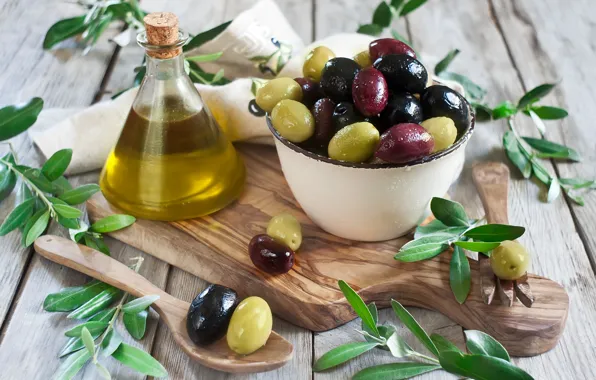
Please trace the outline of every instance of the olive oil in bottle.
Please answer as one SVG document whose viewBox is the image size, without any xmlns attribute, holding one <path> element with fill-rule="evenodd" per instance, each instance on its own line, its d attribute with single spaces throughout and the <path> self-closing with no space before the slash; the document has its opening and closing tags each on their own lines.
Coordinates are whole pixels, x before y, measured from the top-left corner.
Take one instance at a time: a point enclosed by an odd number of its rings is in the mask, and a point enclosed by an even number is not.
<svg viewBox="0 0 596 380">
<path fill-rule="evenodd" d="M 167 13 L 157 13 L 146 16 L 147 39 L 143 33 L 139 37 L 139 43 L 147 49 L 147 73 L 141 85 L 117 143 L 106 162 L 100 181 L 102 192 L 108 201 L 124 211 L 141 218 L 160 220 L 178 220 L 202 216 L 216 211 L 226 206 L 240 195 L 245 181 L 245 170 L 243 162 L 210 113 L 185 71 L 180 48 L 184 42 L 177 30 L 177 21 L 174 15 Z M 172 40 L 163 42 L 166 28 Z"/>
</svg>

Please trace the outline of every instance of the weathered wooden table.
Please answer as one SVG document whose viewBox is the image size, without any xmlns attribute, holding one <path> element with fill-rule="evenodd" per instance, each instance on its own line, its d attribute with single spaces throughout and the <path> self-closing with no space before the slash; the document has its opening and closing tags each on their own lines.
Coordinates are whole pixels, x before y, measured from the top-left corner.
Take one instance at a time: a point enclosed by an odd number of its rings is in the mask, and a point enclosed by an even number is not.
<svg viewBox="0 0 596 380">
<path fill-rule="evenodd" d="M 559 87 L 546 101 L 567 108 L 571 115 L 562 122 L 548 122 L 549 139 L 576 147 L 584 157 L 580 164 L 547 163 L 548 169 L 561 177 L 578 176 L 592 178 L 596 177 L 596 130 L 593 123 L 596 118 L 596 44 L 596 17 L 590 0 L 470 0 L 448 1 L 433 0 L 394 26 L 411 40 L 418 50 L 441 56 L 454 47 L 463 51 L 452 68 L 473 78 L 489 90 L 488 100 L 492 104 L 505 99 L 515 100 L 526 90 L 544 82 L 563 79 Z M 537 357 L 515 359 L 516 363 L 538 379 L 596 379 L 596 263 L 596 194 L 589 195 L 583 208 L 560 198 L 550 204 L 539 202 L 538 195 L 540 189 L 535 183 L 521 179 L 513 169 L 514 176 L 511 187 L 510 221 L 528 227 L 528 232 L 521 240 L 534 254 L 533 271 L 560 282 L 570 294 L 570 311 L 565 332 L 560 342 L 552 351 Z M 81 107 L 102 99 L 130 84 L 143 53 L 137 45 L 119 49 L 105 39 L 87 56 L 72 56 L 68 50 L 46 52 L 40 48 L 45 32 L 56 20 L 80 14 L 79 7 L 72 3 L 28 0 L 1 0 L 0 5 L 0 105 L 11 104 L 37 96 L 43 97 L 47 107 Z M 22 248 L 18 232 L 0 238 L 0 379 L 47 379 L 60 364 L 56 354 L 67 339 L 61 333 L 72 323 L 62 315 L 44 312 L 41 306 L 46 293 L 85 282 L 84 275 L 45 260 L 29 249 Z M 295 358 L 281 370 L 249 377 L 267 379 L 348 378 L 362 368 L 395 360 L 388 353 L 376 350 L 334 370 L 312 375 L 312 362 L 332 347 L 357 337 L 354 322 L 328 332 L 314 333 L 277 319 L 273 327 L 295 345 Z M 368 23 L 378 0 L 277 0 L 302 39 L 309 41 L 338 32 L 355 31 L 359 23 Z M 145 0 L 142 5 L 148 10 L 168 10 L 179 14 L 182 27 L 194 34 L 232 18 L 256 1 L 249 0 L 194 1 L 189 0 Z M 506 127 L 504 122 L 477 124 L 475 135 L 467 149 L 469 159 L 461 179 L 452 192 L 454 198 L 463 203 L 472 215 L 482 216 L 482 208 L 471 180 L 470 169 L 472 162 L 480 160 L 506 160 L 501 148 L 501 139 Z M 166 327 L 152 317 L 146 337 L 138 343 L 164 364 L 173 379 L 250 378 L 220 373 L 193 363 L 178 349 Z M 151 281 L 176 297 L 189 300 L 206 285 L 204 281 L 147 255 L 141 273 Z M 439 332 L 463 346 L 463 329 L 438 313 L 412 309 L 415 316 L 427 330 Z M 42 159 L 25 135 L 14 140 L 21 162 L 37 165 Z M 144 377 L 112 360 L 106 360 L 109 370 L 117 379 L 136 379 Z M 109 244 L 115 257 L 123 261 L 143 253 L 111 239 Z M 78 183 L 97 181 L 97 172 L 70 179 Z M 0 209 L 0 221 L 13 206 L 14 197 L 3 202 Z M 100 378 L 93 368 L 89 367 L 78 378 Z M 390 310 L 380 312 L 380 319 L 398 323 Z M 402 325 L 398 332 L 417 348 L 415 340 Z M 452 376 L 443 372 L 434 372 L 425 378 L 446 378 Z M 529 120 L 524 120 L 519 127 L 534 132 Z M 51 227 L 50 233 L 64 233 L 61 228 Z"/>
</svg>

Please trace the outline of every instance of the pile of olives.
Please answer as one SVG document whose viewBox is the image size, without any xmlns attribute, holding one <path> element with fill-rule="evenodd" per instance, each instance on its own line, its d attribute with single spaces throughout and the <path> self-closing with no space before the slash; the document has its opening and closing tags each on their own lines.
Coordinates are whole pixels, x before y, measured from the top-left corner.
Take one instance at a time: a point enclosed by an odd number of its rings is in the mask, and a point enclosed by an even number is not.
<svg viewBox="0 0 596 380">
<path fill-rule="evenodd" d="M 460 94 L 446 86 L 429 84 L 429 76 L 425 68 L 416 58 L 415 52 L 403 42 L 388 37 L 371 42 L 368 50 L 358 53 L 353 59 L 336 56 L 328 47 L 320 46 L 312 50 L 305 59 L 302 78 L 277 78 L 268 82 L 257 91 L 256 104 L 270 115 L 272 125 L 283 138 L 311 152 L 337 160 L 356 163 L 368 162 L 377 163 L 406 163 L 448 148 L 455 142 L 458 135 L 462 135 L 469 123 L 469 111 L 467 103 Z"/>
<path fill-rule="evenodd" d="M 194 299 L 189 308 L 186 325 L 189 336 L 194 343 L 201 346 L 207 346 L 226 336 L 227 343 L 230 349 L 239 354 L 245 355 L 253 353 L 266 343 L 271 333 L 272 327 L 272 313 L 266 301 L 259 297 L 248 297 L 239 303 L 238 294 L 233 290 L 224 286 L 214 284 L 209 286 Z"/>
<path fill-rule="evenodd" d="M 287 272 L 293 267 L 295 254 L 302 242 L 302 236 L 301 225 L 294 216 L 286 213 L 282 213 L 273 217 L 268 224 L 267 229 L 267 234 L 260 234 L 253 237 L 249 244 L 248 249 L 251 260 L 256 267 L 265 272 L 272 274 L 282 274 Z"/>
</svg>

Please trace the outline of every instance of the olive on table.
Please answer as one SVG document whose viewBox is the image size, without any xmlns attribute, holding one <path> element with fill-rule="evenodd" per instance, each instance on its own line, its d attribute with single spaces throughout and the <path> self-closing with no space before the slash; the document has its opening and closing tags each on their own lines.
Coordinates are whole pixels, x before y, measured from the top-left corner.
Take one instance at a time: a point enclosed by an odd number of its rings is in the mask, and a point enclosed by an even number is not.
<svg viewBox="0 0 596 380">
<path fill-rule="evenodd" d="M 226 335 L 227 343 L 230 349 L 239 354 L 246 355 L 254 352 L 265 345 L 271 333 L 272 327 L 272 315 L 270 307 L 265 300 L 259 297 L 252 296 L 243 300 L 236 308 L 232 316 Z"/>
<path fill-rule="evenodd" d="M 423 157 L 431 153 L 434 146 L 434 142 L 432 136 L 420 125 L 413 123 L 401 123 L 390 128 L 382 134 L 379 146 L 375 154 L 377 158 L 390 163 L 403 163 Z"/>
<path fill-rule="evenodd" d="M 416 58 L 416 54 L 412 48 L 403 42 L 392 38 L 383 38 L 372 41 L 369 45 L 370 56 L 373 62 L 379 58 L 386 55 L 393 54 L 404 54 Z"/>
<path fill-rule="evenodd" d="M 303 96 L 302 97 L 302 103 L 306 105 L 309 109 L 322 95 L 320 88 L 318 83 L 311 80 L 307 78 L 296 78 L 294 79 L 301 87 Z"/>
<path fill-rule="evenodd" d="M 378 129 L 382 132 L 391 127 L 397 124 L 404 123 L 420 123 L 423 119 L 422 108 L 417 98 L 412 94 L 405 92 L 391 92 L 389 96 L 387 104 L 380 116 L 380 121 L 381 125 L 376 125 Z"/>
<path fill-rule="evenodd" d="M 353 60 L 363 69 L 372 66 L 373 61 L 372 60 L 370 54 L 368 50 L 364 50 L 353 57 Z"/>
<path fill-rule="evenodd" d="M 328 48 L 324 46 L 320 46 L 315 48 L 306 56 L 303 66 L 303 73 L 304 77 L 308 78 L 316 82 L 319 82 L 321 78 L 321 74 L 326 63 L 331 59 L 335 57 L 335 54 Z"/>
<path fill-rule="evenodd" d="M 237 293 L 233 290 L 222 285 L 212 284 L 200 293 L 191 303 L 187 316 L 186 327 L 190 338 L 195 344 L 203 346 L 208 345 L 218 340 L 224 336 L 227 330 L 229 322 L 236 307 L 239 301 Z"/>
<path fill-rule="evenodd" d="M 294 257 L 295 255 L 292 249 L 285 245 L 277 241 L 270 236 L 265 234 L 260 234 L 253 237 L 250 242 L 248 248 L 249 255 L 253 263 L 258 269 L 271 274 L 282 274 L 288 272 L 292 267 L 294 263 Z"/>
<path fill-rule="evenodd" d="M 358 163 L 364 162 L 371 158 L 379 142 L 379 132 L 370 122 L 359 122 L 347 126 L 338 131 L 333 137 L 329 143 L 328 150 L 329 157 L 337 160 Z"/>
<path fill-rule="evenodd" d="M 381 72 L 385 78 L 388 84 L 390 90 L 397 91 L 404 91 L 412 93 L 420 93 L 425 89 L 427 82 L 428 74 L 424 66 L 416 59 L 408 55 L 402 54 L 390 54 L 381 57 L 374 62 L 373 66 Z"/>
<path fill-rule="evenodd" d="M 352 100 L 352 86 L 354 78 L 360 68 L 354 60 L 342 57 L 331 58 L 326 64 L 321 75 L 320 85 L 322 90 L 326 97 L 328 97 L 337 102 Z"/>
<path fill-rule="evenodd" d="M 282 100 L 287 99 L 301 101 L 303 96 L 301 86 L 293 79 L 285 77 L 276 78 L 269 81 L 260 88 L 258 90 L 256 94 L 256 104 L 262 109 L 267 112 L 271 112 L 276 105 Z"/>
<path fill-rule="evenodd" d="M 453 120 L 447 117 L 435 117 L 423 121 L 420 125 L 430 133 L 434 140 L 434 148 L 432 153 L 446 149 L 452 145 L 455 141 L 457 136 L 457 129 Z"/>
<path fill-rule="evenodd" d="M 527 271 L 531 262 L 531 258 L 525 247 L 516 241 L 511 241 L 507 240 L 500 243 L 500 245 L 491 252 L 490 259 L 490 264 L 495 275 L 501 279 L 508 280 L 515 280 L 523 276 Z"/>
<path fill-rule="evenodd" d="M 370 67 L 362 70 L 357 73 L 353 81 L 352 94 L 354 104 L 363 116 L 372 116 L 377 115 L 384 109 L 387 104 L 388 98 L 388 87 L 386 81 L 381 72 L 374 68 Z"/>
<path fill-rule="evenodd" d="M 280 135 L 290 141 L 297 143 L 305 141 L 313 135 L 315 127 L 315 120 L 307 107 L 303 104 L 294 100 L 285 99 L 279 102 L 273 109 L 271 113 L 271 121 L 273 126 Z"/>
<path fill-rule="evenodd" d="M 449 87 L 441 85 L 435 85 L 426 88 L 421 95 L 421 105 L 425 118 L 429 118 L 441 116 L 447 117 L 453 120 L 460 133 L 465 130 L 469 122 L 469 110 L 466 100 L 458 93 Z"/>
<path fill-rule="evenodd" d="M 332 117 L 336 131 L 338 131 L 348 125 L 353 124 L 357 122 L 363 121 L 363 117 L 356 111 L 353 104 L 347 101 L 338 103 L 334 108 Z"/>
<path fill-rule="evenodd" d="M 326 148 L 330 140 L 337 131 L 335 127 L 333 115 L 335 107 L 335 103 L 329 98 L 321 98 L 313 105 L 312 111 L 315 121 L 315 131 L 312 137 L 314 145 L 315 145 L 319 148 Z"/>
<path fill-rule="evenodd" d="M 267 228 L 267 235 L 271 237 L 276 241 L 288 247 L 295 252 L 300 247 L 302 240 L 302 231 L 301 226 L 297 219 L 293 215 L 286 213 L 282 213 L 273 217 L 269 222 Z"/>
</svg>

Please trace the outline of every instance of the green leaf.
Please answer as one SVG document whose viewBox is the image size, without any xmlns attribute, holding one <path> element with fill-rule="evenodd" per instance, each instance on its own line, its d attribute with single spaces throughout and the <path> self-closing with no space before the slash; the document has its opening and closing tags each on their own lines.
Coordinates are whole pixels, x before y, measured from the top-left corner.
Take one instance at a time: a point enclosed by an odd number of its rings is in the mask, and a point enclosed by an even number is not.
<svg viewBox="0 0 596 380">
<path fill-rule="evenodd" d="M 54 380 L 69 380 L 73 379 L 76 375 L 83 367 L 89 360 L 91 356 L 87 350 L 83 350 L 75 353 L 69 356 L 63 361 L 58 369 L 51 378 Z"/>
<path fill-rule="evenodd" d="M 123 340 L 119 334 L 114 328 L 108 332 L 106 336 L 102 342 L 102 354 L 104 357 L 108 357 L 112 355 L 115 350 L 119 347 Z"/>
<path fill-rule="evenodd" d="M 429 259 L 436 256 L 444 251 L 449 248 L 449 244 L 443 243 L 429 243 L 420 245 L 411 248 L 399 251 L 393 258 L 402 262 L 414 262 Z"/>
<path fill-rule="evenodd" d="M 469 263 L 464 251 L 461 247 L 455 245 L 450 264 L 450 287 L 456 299 L 460 304 L 464 303 L 470 291 L 471 285 L 471 279 Z"/>
<path fill-rule="evenodd" d="M 185 57 L 186 61 L 187 60 L 199 63 L 204 62 L 209 62 L 214 61 L 220 58 L 223 54 L 223 52 L 217 52 L 217 53 L 198 55 L 197 56 Z"/>
<path fill-rule="evenodd" d="M 438 197 L 433 197 L 430 204 L 431 210 L 435 217 L 446 225 L 449 226 L 468 226 L 469 224 L 467 215 L 462 205 L 456 202 Z"/>
<path fill-rule="evenodd" d="M 93 321 L 102 322 L 106 321 L 109 322 L 113 317 L 116 311 L 116 308 L 110 308 L 101 311 L 91 317 L 88 321 Z M 110 285 L 104 284 L 106 287 Z"/>
<path fill-rule="evenodd" d="M 198 34 L 190 40 L 188 44 L 183 47 L 183 51 L 188 51 L 192 49 L 197 48 L 216 37 L 221 33 L 229 26 L 232 21 L 232 19 L 211 29 L 204 32 Z"/>
<path fill-rule="evenodd" d="M 357 30 L 357 33 L 364 34 L 372 36 L 378 36 L 382 33 L 383 29 L 380 25 L 374 24 L 361 24 Z"/>
<path fill-rule="evenodd" d="M 97 221 L 91 225 L 90 230 L 94 232 L 107 233 L 119 230 L 127 227 L 133 224 L 136 220 L 133 216 L 120 214 L 115 214 L 104 218 Z"/>
<path fill-rule="evenodd" d="M 49 49 L 58 43 L 84 32 L 87 26 L 85 22 L 86 15 L 75 17 L 61 20 L 52 25 L 47 32 L 43 42 L 43 49 Z"/>
<path fill-rule="evenodd" d="M 94 364 L 96 367 L 97 372 L 98 372 L 103 379 L 110 380 L 112 379 L 110 374 L 108 370 L 102 365 L 97 361 L 95 361 Z"/>
<path fill-rule="evenodd" d="M 107 322 L 90 321 L 85 323 L 78 325 L 66 331 L 65 334 L 68 337 L 77 337 L 81 336 L 82 331 L 83 327 L 87 329 L 89 333 L 93 334 L 94 333 L 103 333 L 106 329 L 109 323 Z"/>
<path fill-rule="evenodd" d="M 213 77 L 211 81 L 211 83 L 215 83 L 220 81 L 223 77 L 224 73 L 224 69 L 222 68 L 220 69 L 219 69 Z M 280 70 L 279 68 L 278 70 Z"/>
<path fill-rule="evenodd" d="M 87 318 L 100 311 L 104 309 L 112 303 L 121 293 L 121 291 L 113 287 L 109 286 L 104 290 L 98 294 L 81 306 L 69 314 L 66 318 L 73 319 L 82 319 Z"/>
<path fill-rule="evenodd" d="M 81 335 L 80 336 L 82 341 L 90 355 L 91 356 L 95 355 L 95 350 L 94 339 L 89 331 L 86 327 L 83 327 L 81 331 Z"/>
<path fill-rule="evenodd" d="M 351 343 L 343 344 L 327 352 L 317 360 L 313 367 L 313 371 L 317 372 L 325 370 L 346 362 L 361 355 L 366 352 L 371 350 L 379 345 L 378 343 L 362 342 L 353 342 Z"/>
<path fill-rule="evenodd" d="M 579 189 L 588 188 L 592 189 L 596 189 L 596 180 L 589 180 L 581 178 L 560 178 L 559 181 L 562 186 L 566 188 Z"/>
<path fill-rule="evenodd" d="M 83 349 L 84 345 L 80 337 L 72 337 L 66 344 L 62 349 L 59 356 L 62 357 L 71 353 Z M 112 308 L 101 311 L 92 317 L 87 321 L 102 322 L 108 323 L 114 315 L 116 310 L 115 308 Z M 94 340 L 96 339 L 102 334 L 98 332 L 96 333 L 91 333 Z"/>
<path fill-rule="evenodd" d="M 494 106 L 493 111 L 492 118 L 496 120 L 499 119 L 506 118 L 512 116 L 516 114 L 518 110 L 517 107 L 510 102 L 506 101 L 499 104 L 495 107 Z"/>
<path fill-rule="evenodd" d="M 544 123 L 536 113 L 531 110 L 530 109 L 529 114 L 534 124 L 537 128 L 542 137 L 546 134 L 546 127 Z"/>
<path fill-rule="evenodd" d="M 65 228 L 72 229 L 76 229 L 80 228 L 79 220 L 76 218 L 65 218 L 59 215 L 58 215 L 57 219 L 60 225 L 64 226 Z"/>
<path fill-rule="evenodd" d="M 3 236 L 25 224 L 28 218 L 32 215 L 35 203 L 35 199 L 28 199 L 13 209 L 10 214 L 6 217 L 4 221 L 0 227 L 0 236 Z"/>
<path fill-rule="evenodd" d="M 547 199 L 546 199 L 548 203 L 552 202 L 559 197 L 559 196 L 561 192 L 561 187 L 557 179 L 558 178 L 553 177 L 551 180 L 548 191 L 547 195 Z"/>
<path fill-rule="evenodd" d="M 121 343 L 120 345 L 112 355 L 115 359 L 119 361 L 123 364 L 139 372 L 150 376 L 159 377 L 164 377 L 168 375 L 166 370 L 159 362 L 146 352 L 138 348 L 129 345 L 125 343 Z"/>
<path fill-rule="evenodd" d="M 449 245 L 452 241 L 457 240 L 458 235 L 441 232 L 438 232 L 410 241 L 402 246 L 399 251 L 408 250 L 412 248 L 433 243 L 438 243 L 445 244 Z"/>
<path fill-rule="evenodd" d="M 15 173 L 6 165 L 0 163 L 0 202 L 8 197 L 12 192 L 16 184 L 17 179 Z M 2 157 L 2 161 L 6 161 L 14 165 L 15 161 L 14 156 L 10 153 L 9 153 Z"/>
<path fill-rule="evenodd" d="M 37 187 L 42 191 L 48 193 L 53 193 L 54 187 L 50 181 L 42 174 L 40 169 L 30 168 L 24 170 L 22 174 Z"/>
<path fill-rule="evenodd" d="M 466 346 L 471 354 L 475 354 L 496 357 L 510 362 L 510 357 L 506 349 L 496 340 L 489 335 L 483 332 L 475 330 L 465 330 L 466 342 Z"/>
<path fill-rule="evenodd" d="M 480 242 L 462 241 L 453 242 L 455 245 L 467 250 L 475 252 L 488 252 L 494 249 L 500 245 L 500 242 Z"/>
<path fill-rule="evenodd" d="M 436 347 L 430 338 L 427 334 L 409 312 L 397 301 L 392 299 L 391 302 L 392 307 L 395 313 L 402 322 L 418 339 L 428 350 L 436 356 L 440 355 Z"/>
<path fill-rule="evenodd" d="M 520 148 L 519 143 L 513 132 L 507 131 L 504 135 L 503 139 L 503 143 L 506 154 L 513 164 L 519 169 L 521 173 L 524 178 L 530 178 L 532 171 L 532 164 L 525 154 L 523 154 Z"/>
<path fill-rule="evenodd" d="M 546 106 L 533 106 L 529 109 L 533 111 L 542 119 L 545 120 L 555 120 L 562 119 L 568 116 L 568 112 L 564 109 L 556 107 Z M 522 111 L 529 116 L 529 110 Z"/>
<path fill-rule="evenodd" d="M 439 76 L 444 79 L 455 81 L 462 85 L 465 91 L 467 98 L 473 101 L 482 101 L 485 96 L 487 91 L 467 77 L 463 75 L 456 73 L 445 71 L 443 71 Z"/>
<path fill-rule="evenodd" d="M 85 233 L 83 233 L 82 236 L 84 240 L 84 245 L 85 245 L 96 250 L 101 252 L 109 256 L 110 252 L 109 248 L 105 243 L 103 239 L 104 238 L 93 236 L 93 234 Z M 77 235 L 75 235 L 75 240 L 77 237 Z"/>
<path fill-rule="evenodd" d="M 31 229 L 35 223 L 48 209 L 46 208 L 42 208 L 37 211 L 29 218 L 25 224 L 22 229 L 22 238 L 21 238 L 23 246 L 26 246 L 26 241 L 28 233 Z"/>
<path fill-rule="evenodd" d="M 148 314 L 148 310 L 142 310 L 135 314 L 129 313 L 125 313 L 123 316 L 123 321 L 127 331 L 129 332 L 131 336 L 138 340 L 143 338 L 145 334 L 146 329 L 146 325 Z"/>
<path fill-rule="evenodd" d="M 72 190 L 72 187 L 68 180 L 63 176 L 61 176 L 52 182 L 53 188 L 52 193 L 58 196 L 62 195 L 64 192 Z"/>
<path fill-rule="evenodd" d="M 534 149 L 541 153 L 538 156 L 542 158 L 559 158 L 568 159 L 574 161 L 580 161 L 581 158 L 578 152 L 573 149 L 566 146 L 543 139 L 539 139 L 530 137 L 522 137 L 524 141 Z"/>
<path fill-rule="evenodd" d="M 390 325 L 378 325 L 377 328 L 379 332 L 380 337 L 384 338 L 386 341 L 389 340 L 392 335 L 396 332 L 396 328 L 394 326 Z M 371 331 L 365 329 L 363 330 L 369 334 L 370 335 L 365 335 L 363 334 L 366 341 L 369 342 L 374 343 L 378 343 L 378 339 L 373 339 L 374 336 Z M 385 350 L 389 350 L 390 349 L 386 346 L 379 346 L 378 348 Z"/>
<path fill-rule="evenodd" d="M 62 312 L 71 311 L 77 308 L 97 295 L 110 286 L 97 280 L 93 280 L 82 286 L 71 287 L 62 289 L 58 292 L 47 295 L 43 304 L 43 310 L 50 312 Z"/>
<path fill-rule="evenodd" d="M 423 226 L 418 226 L 415 231 L 414 238 L 417 239 L 428 236 L 433 236 L 439 234 L 443 235 L 448 234 L 452 235 L 454 238 L 461 235 L 466 231 L 467 227 L 448 227 L 438 220 L 435 219 Z"/>
<path fill-rule="evenodd" d="M 442 353 L 439 359 L 443 369 L 451 373 L 475 379 L 488 380 L 496 379 L 519 380 L 534 380 L 531 376 L 521 369 L 515 366 L 509 362 L 499 358 L 481 355 L 463 355 L 454 351 L 447 351 Z"/>
<path fill-rule="evenodd" d="M 554 88 L 557 85 L 552 83 L 547 83 L 538 86 L 529 91 L 522 96 L 518 102 L 517 108 L 521 110 L 534 103 L 549 94 Z"/>
<path fill-rule="evenodd" d="M 532 161 L 532 171 L 538 180 L 539 180 L 547 186 L 551 184 L 551 181 L 552 177 L 548 171 L 541 165 L 537 162 L 536 161 Z"/>
<path fill-rule="evenodd" d="M 356 313 L 374 334 L 374 336 L 379 337 L 379 332 L 374 321 L 372 314 L 358 294 L 343 280 L 339 280 L 338 283 L 340 289 Z"/>
<path fill-rule="evenodd" d="M 374 324 L 377 325 L 378 321 L 378 311 L 376 306 L 374 302 L 369 304 L 368 303 L 367 307 L 373 319 Z M 362 319 L 361 321 L 361 326 L 362 330 L 374 336 L 374 333 Z M 367 338 L 365 335 L 365 339 Z M 368 338 L 367 341 L 369 341 Z M 377 328 L 379 327 L 378 325 Z"/>
<path fill-rule="evenodd" d="M 9 139 L 18 135 L 26 130 L 36 122 L 37 118 L 43 107 L 43 99 L 36 97 L 27 102 L 16 105 L 12 105 L 6 106 L 0 109 L 0 142 Z"/>
<path fill-rule="evenodd" d="M 389 6 L 385 1 L 381 1 L 375 10 L 373 14 L 372 23 L 380 26 L 381 27 L 387 27 L 391 24 L 392 16 L 393 16 L 391 10 Z"/>
<path fill-rule="evenodd" d="M 438 62 L 434 69 L 435 75 L 440 75 L 440 73 L 447 69 L 447 68 L 460 52 L 458 49 L 453 49 L 442 59 Z"/>
<path fill-rule="evenodd" d="M 584 206 L 585 204 L 584 199 L 581 195 L 575 194 L 569 189 L 565 189 L 565 194 L 572 200 L 576 203 L 581 206 Z"/>
<path fill-rule="evenodd" d="M 514 240 L 522 236 L 525 231 L 525 227 L 518 226 L 499 224 L 488 224 L 476 227 L 469 230 L 464 233 L 466 237 L 485 242 L 501 242 L 505 240 Z"/>
<path fill-rule="evenodd" d="M 112 4 L 106 8 L 106 12 L 107 12 L 111 13 L 113 17 L 120 20 L 125 21 L 128 13 L 130 13 L 134 12 L 134 10 L 130 4 L 126 2 L 122 3 Z"/>
<path fill-rule="evenodd" d="M 431 364 L 412 362 L 399 362 L 397 363 L 393 363 L 374 366 L 366 368 L 358 372 L 352 379 L 355 380 L 387 380 L 389 379 L 394 380 L 409 379 L 416 376 L 442 368 L 440 366 Z"/>
<path fill-rule="evenodd" d="M 396 333 L 393 333 L 387 340 L 386 344 L 390 351 L 393 356 L 397 358 L 402 358 L 407 356 L 413 353 L 414 351 L 407 343 L 403 338 Z"/>
<path fill-rule="evenodd" d="M 41 236 L 46 229 L 49 223 L 50 218 L 50 214 L 49 210 L 46 210 L 33 224 L 29 230 L 26 236 L 25 242 L 25 246 L 29 246 L 40 236 Z"/>
<path fill-rule="evenodd" d="M 71 161 L 72 157 L 72 149 L 63 149 L 54 153 L 44 164 L 41 169 L 42 174 L 50 181 L 54 181 L 63 175 Z"/>
<path fill-rule="evenodd" d="M 400 13 L 400 17 L 403 17 L 407 15 L 426 3 L 427 0 L 410 0 L 402 7 Z"/>
<path fill-rule="evenodd" d="M 82 212 L 78 209 L 71 206 L 59 204 L 54 204 L 54 210 L 61 216 L 65 218 L 78 218 L 82 216 Z"/>
<path fill-rule="evenodd" d="M 454 344 L 441 335 L 434 333 L 429 336 L 437 348 L 440 354 L 441 354 L 445 351 L 453 351 L 457 352 L 462 353 L 460 349 Z"/>
<path fill-rule="evenodd" d="M 488 105 L 480 103 L 475 102 L 471 102 L 471 105 L 474 111 L 475 115 L 476 121 L 481 122 L 485 121 L 489 121 L 492 119 L 493 109 L 488 106 Z"/>
</svg>

